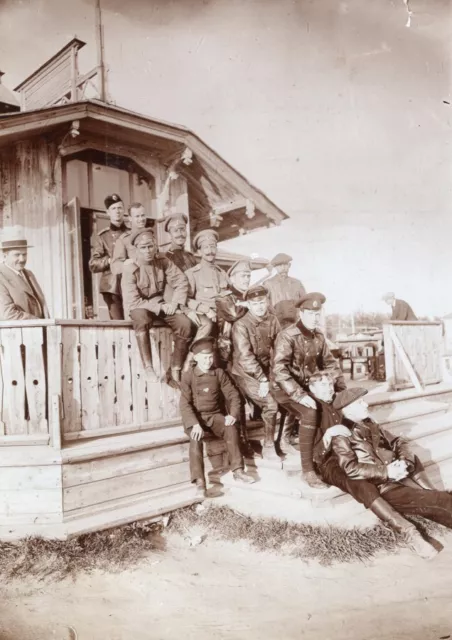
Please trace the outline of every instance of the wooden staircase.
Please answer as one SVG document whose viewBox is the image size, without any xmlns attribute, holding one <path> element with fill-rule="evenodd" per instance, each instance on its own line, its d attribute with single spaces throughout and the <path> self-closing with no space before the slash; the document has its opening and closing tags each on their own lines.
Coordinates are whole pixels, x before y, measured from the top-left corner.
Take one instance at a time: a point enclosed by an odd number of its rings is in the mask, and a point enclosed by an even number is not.
<svg viewBox="0 0 452 640">
<path fill-rule="evenodd" d="M 335 487 L 321 491 L 313 491 L 300 480 L 301 467 L 298 456 L 288 456 L 279 463 L 266 461 L 257 457 L 247 461 L 247 470 L 259 480 L 253 485 L 242 486 L 235 483 L 230 472 L 222 478 L 224 487 L 222 495 L 213 499 L 216 504 L 226 505 L 244 514 L 263 517 L 273 517 L 297 523 L 335 525 L 350 527 L 372 526 L 376 521 L 375 516 L 361 505 Z M 421 393 L 408 390 L 389 393 L 370 393 L 367 397 L 374 418 L 392 434 L 404 437 L 411 441 L 413 449 L 422 461 L 438 489 L 452 489 L 452 390 L 450 386 L 436 385 Z M 260 428 L 254 428 L 250 434 L 250 439 L 262 436 Z"/>
</svg>

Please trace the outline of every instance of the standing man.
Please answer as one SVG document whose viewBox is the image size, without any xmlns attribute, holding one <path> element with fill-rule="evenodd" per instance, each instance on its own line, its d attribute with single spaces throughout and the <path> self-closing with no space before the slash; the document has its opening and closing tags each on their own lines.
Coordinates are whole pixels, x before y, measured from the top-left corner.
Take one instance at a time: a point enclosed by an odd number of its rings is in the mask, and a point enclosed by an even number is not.
<svg viewBox="0 0 452 640">
<path fill-rule="evenodd" d="M 248 303 L 249 309 L 248 313 L 234 323 L 232 328 L 233 350 L 233 361 L 231 372 L 239 388 L 247 399 L 262 409 L 262 417 L 264 424 L 264 438 L 262 454 L 265 459 L 280 461 L 279 457 L 276 452 L 274 439 L 278 407 L 276 402 L 270 393 L 270 366 L 275 340 L 280 328 L 279 323 L 275 315 L 269 312 L 269 303 L 268 292 L 264 286 L 259 285 L 250 288 L 245 295 L 245 299 Z"/>
<path fill-rule="evenodd" d="M 313 463 L 313 445 L 319 417 L 315 400 L 309 394 L 309 380 L 312 375 L 320 370 L 327 371 L 333 376 L 335 391 L 345 390 L 346 386 L 340 367 L 328 348 L 324 335 L 318 329 L 321 319 L 322 306 L 326 299 L 323 294 L 315 292 L 305 295 L 297 304 L 299 311 L 299 318 L 297 323 L 282 330 L 276 338 L 273 366 L 274 384 L 273 395 L 278 404 L 299 419 L 299 442 L 302 472 L 302 478 L 311 488 L 327 488 L 316 474 Z"/>
<path fill-rule="evenodd" d="M 124 319 L 124 313 L 120 287 L 119 277 L 111 272 L 111 264 L 115 245 L 120 236 L 127 230 L 124 220 L 124 205 L 121 197 L 117 194 L 113 194 L 106 197 L 104 202 L 107 213 L 110 219 L 110 226 L 99 232 L 92 250 L 89 266 L 92 273 L 102 273 L 99 289 L 108 308 L 110 319 L 119 320 Z"/>
<path fill-rule="evenodd" d="M 196 321 L 198 326 L 197 339 L 210 335 L 214 332 L 214 326 L 216 322 L 216 299 L 229 293 L 229 286 L 226 273 L 214 263 L 217 253 L 218 234 L 210 229 L 199 232 L 194 239 L 193 244 L 195 251 L 199 251 L 201 258 L 200 263 L 185 272 L 190 285 L 187 305 L 189 309 L 196 312 Z"/>
<path fill-rule="evenodd" d="M 218 348 L 221 360 L 225 367 L 230 360 L 232 352 L 232 327 L 235 322 L 246 314 L 248 310 L 248 305 L 245 301 L 245 294 L 249 288 L 251 277 L 251 266 L 249 261 L 239 260 L 233 264 L 227 272 L 230 282 L 230 293 L 222 297 L 216 298 L 216 309 L 219 335 L 218 340 Z"/>
<path fill-rule="evenodd" d="M 172 213 L 163 220 L 164 225 L 164 229 L 170 236 L 171 240 L 171 244 L 165 255 L 184 273 L 189 269 L 197 265 L 198 261 L 192 253 L 185 250 L 185 245 L 187 237 L 187 231 L 188 217 L 184 214 L 176 213 Z"/>
<path fill-rule="evenodd" d="M 20 238 L 12 240 L 3 240 L 0 245 L 4 260 L 0 267 L 0 321 L 7 321 L 39 319 L 49 318 L 49 314 L 43 293 L 33 273 L 25 267 L 27 260 L 29 246 L 26 239 Z"/>
<path fill-rule="evenodd" d="M 152 228 L 155 221 L 146 217 L 144 206 L 140 203 L 136 202 L 130 205 L 128 209 L 130 225 L 130 229 L 127 229 L 118 239 L 115 244 L 111 264 L 111 272 L 115 275 L 121 275 L 123 271 L 123 267 L 127 260 L 133 261 L 135 254 L 135 250 L 131 243 L 131 237 L 134 232 L 146 228 Z"/>
<path fill-rule="evenodd" d="M 391 307 L 392 313 L 391 320 L 396 321 L 417 321 L 418 319 L 414 313 L 410 305 L 405 301 L 400 299 L 396 299 L 394 293 L 390 292 L 384 295 L 382 299 Z"/>
<path fill-rule="evenodd" d="M 237 429 L 236 425 L 240 418 L 240 396 L 226 372 L 219 368 L 214 368 L 214 340 L 210 337 L 195 341 L 191 347 L 196 365 L 183 374 L 181 386 L 180 409 L 185 431 L 190 436 L 190 446 L 189 450 L 191 481 L 196 484 L 199 496 L 204 495 L 206 487 L 205 481 L 202 439 L 206 433 L 212 433 L 219 438 L 224 438 L 229 456 L 230 466 L 235 480 L 243 484 L 253 483 L 254 479 L 244 472 L 244 462 L 239 446 Z"/>
<path fill-rule="evenodd" d="M 173 329 L 174 339 L 174 347 L 171 359 L 171 375 L 174 386 L 178 386 L 181 378 L 181 370 L 188 352 L 193 331 L 191 322 L 182 312 L 187 300 L 188 282 L 184 274 L 165 256 L 157 254 L 157 244 L 152 230 L 142 229 L 132 234 L 131 243 L 136 249 L 135 261 L 125 264 L 121 283 L 125 309 L 130 313 L 135 332 L 138 346 L 147 378 L 152 383 L 158 379 L 153 367 L 149 331 L 157 317 Z M 164 295 L 167 283 L 172 287 L 172 301 L 166 301 Z"/>
<path fill-rule="evenodd" d="M 270 297 L 271 304 L 282 328 L 297 321 L 297 304 L 306 293 L 304 286 L 300 281 L 288 275 L 292 261 L 292 257 L 283 253 L 279 253 L 271 260 L 270 265 L 276 268 L 277 274 L 269 278 L 262 283 L 268 289 Z"/>
</svg>

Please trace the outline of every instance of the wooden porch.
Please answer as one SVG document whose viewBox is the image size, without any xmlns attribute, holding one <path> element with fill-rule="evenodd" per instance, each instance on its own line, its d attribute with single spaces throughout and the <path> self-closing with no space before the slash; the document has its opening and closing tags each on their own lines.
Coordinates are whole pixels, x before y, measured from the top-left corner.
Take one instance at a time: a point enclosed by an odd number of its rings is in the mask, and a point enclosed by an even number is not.
<svg viewBox="0 0 452 640">
<path fill-rule="evenodd" d="M 178 411 L 178 393 L 162 382 L 148 383 L 145 379 L 131 323 L 124 321 L 42 320 L 0 324 L 0 538 L 14 538 L 29 534 L 60 537 L 156 516 L 195 502 L 194 490 L 189 481 L 188 447 Z M 452 420 L 449 408 L 452 386 L 440 381 L 440 360 L 442 352 L 442 327 L 438 324 L 395 325 L 396 335 L 422 389 L 410 385 L 410 374 L 397 348 L 386 349 L 387 369 L 391 376 L 387 383 L 374 388 L 369 396 L 381 422 L 408 434 L 432 469 L 439 486 L 452 486 Z M 278 517 L 297 517 L 302 521 L 338 522 L 357 510 L 343 497 L 332 495 L 320 503 L 299 486 L 299 459 L 292 458 L 270 466 L 259 459 L 247 461 L 248 467 L 261 481 L 247 489 L 236 489 L 226 474 L 224 495 L 219 499 L 238 508 L 245 501 L 249 510 L 259 508 L 270 514 L 276 499 Z M 161 325 L 150 331 L 155 367 L 163 375 L 169 366 L 172 343 L 171 331 Z M 249 425 L 250 438 L 259 438 L 259 425 Z"/>
</svg>

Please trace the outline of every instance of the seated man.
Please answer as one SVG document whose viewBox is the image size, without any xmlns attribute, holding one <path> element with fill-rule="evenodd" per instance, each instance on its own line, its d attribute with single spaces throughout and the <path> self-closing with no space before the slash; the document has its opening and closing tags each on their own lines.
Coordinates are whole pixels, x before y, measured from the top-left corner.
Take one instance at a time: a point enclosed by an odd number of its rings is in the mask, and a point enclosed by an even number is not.
<svg viewBox="0 0 452 640">
<path fill-rule="evenodd" d="M 310 380 L 310 391 L 322 407 L 322 424 L 321 429 L 324 434 L 322 441 L 318 440 L 314 456 L 321 475 L 325 481 L 348 493 L 369 509 L 396 532 L 402 534 L 408 544 L 422 557 L 429 559 L 436 555 L 436 549 L 424 540 L 414 525 L 403 516 L 420 515 L 452 529 L 452 495 L 445 491 L 438 491 L 430 481 L 420 461 L 412 452 L 407 442 L 402 438 L 393 436 L 379 427 L 370 417 L 367 404 L 363 398 L 367 390 L 358 388 L 342 391 L 334 395 L 332 379 L 327 374 Z"/>
<path fill-rule="evenodd" d="M 217 253 L 218 234 L 210 228 L 197 233 L 193 241 L 194 250 L 199 250 L 201 258 L 200 263 L 185 272 L 190 284 L 187 306 L 191 310 L 196 312 L 194 318 L 198 327 L 197 339 L 213 334 L 216 328 L 216 298 L 229 294 L 229 283 L 225 272 L 214 263 Z"/>
<path fill-rule="evenodd" d="M 240 396 L 226 372 L 219 368 L 213 368 L 214 358 L 214 338 L 207 337 L 194 342 L 191 348 L 195 365 L 190 370 L 183 373 L 181 384 L 180 409 L 184 428 L 190 439 L 190 446 L 189 450 L 191 481 L 196 484 L 198 495 L 203 496 L 206 488 L 204 468 L 202 439 L 206 433 L 212 433 L 216 436 L 225 440 L 232 472 L 235 480 L 244 483 L 251 483 L 255 480 L 245 473 L 243 459 L 239 446 L 238 432 L 236 426 L 240 418 Z M 229 414 L 225 410 L 226 403 L 229 408 Z"/>
<path fill-rule="evenodd" d="M 185 306 L 188 289 L 188 282 L 184 274 L 167 258 L 157 253 L 157 245 L 153 232 L 147 228 L 135 232 L 130 241 L 136 250 L 135 261 L 124 266 L 121 285 L 125 307 L 130 315 L 136 335 L 138 346 L 148 380 L 153 383 L 158 379 L 153 367 L 149 331 L 157 317 L 172 328 L 174 335 L 174 348 L 171 361 L 172 384 L 179 385 L 183 365 L 188 352 L 193 330 L 191 321 L 179 310 Z M 165 287 L 168 282 L 173 291 L 171 301 L 166 301 L 164 297 Z"/>
<path fill-rule="evenodd" d="M 276 337 L 280 330 L 280 326 L 276 316 L 268 311 L 270 303 L 267 290 L 264 286 L 258 285 L 249 289 L 245 295 L 245 299 L 248 303 L 249 309 L 248 313 L 234 323 L 232 329 L 233 351 L 233 360 L 231 372 L 239 388 L 245 397 L 262 409 L 262 417 L 264 424 L 264 438 L 262 454 L 265 459 L 281 461 L 275 450 L 275 431 L 278 407 L 276 402 L 270 393 L 270 366 L 273 349 Z"/>
<path fill-rule="evenodd" d="M 334 377 L 336 391 L 342 390 L 346 387 L 344 379 L 338 363 L 329 350 L 325 337 L 318 329 L 321 319 L 321 310 L 326 298 L 322 293 L 308 293 L 296 303 L 299 310 L 297 323 L 289 326 L 281 331 L 276 338 L 273 363 L 274 384 L 272 390 L 272 395 L 280 406 L 299 420 L 299 442 L 302 472 L 302 478 L 313 489 L 327 489 L 315 472 L 313 464 L 313 445 L 319 418 L 316 402 L 308 393 L 309 381 L 312 375 L 320 370 L 328 370 Z"/>
<path fill-rule="evenodd" d="M 222 365 L 226 367 L 231 358 L 232 352 L 232 327 L 235 322 L 246 314 L 248 310 L 248 306 L 245 300 L 245 294 L 249 287 L 251 278 L 251 267 L 249 261 L 243 260 L 239 260 L 232 265 L 227 273 L 231 285 L 229 294 L 216 298 L 216 310 L 218 326 L 218 349 Z"/>
</svg>

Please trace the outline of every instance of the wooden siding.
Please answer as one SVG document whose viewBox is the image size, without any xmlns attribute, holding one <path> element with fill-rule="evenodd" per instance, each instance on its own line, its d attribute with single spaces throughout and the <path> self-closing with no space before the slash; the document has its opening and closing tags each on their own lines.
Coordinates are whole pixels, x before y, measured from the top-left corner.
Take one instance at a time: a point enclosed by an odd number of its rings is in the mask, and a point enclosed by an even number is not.
<svg viewBox="0 0 452 640">
<path fill-rule="evenodd" d="M 22 227 L 28 241 L 33 246 L 28 252 L 27 267 L 33 271 L 43 290 L 52 317 L 65 317 L 65 280 L 64 253 L 62 239 L 62 223 L 63 217 L 61 178 L 61 161 L 58 155 L 56 143 L 49 142 L 44 138 L 33 138 L 10 147 L 2 151 L 0 158 L 0 199 L 3 203 L 3 227 L 15 226 Z"/>
</svg>

